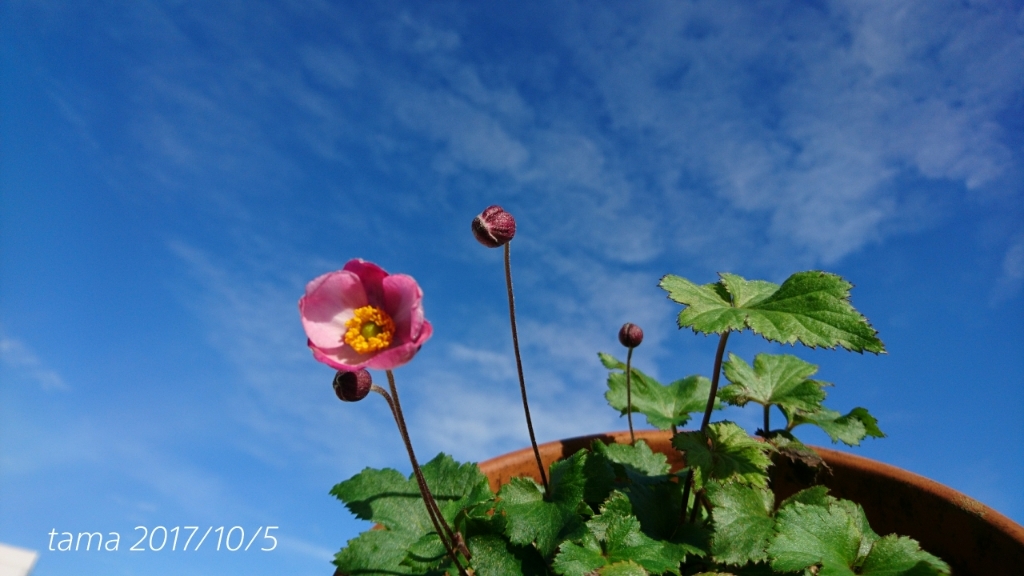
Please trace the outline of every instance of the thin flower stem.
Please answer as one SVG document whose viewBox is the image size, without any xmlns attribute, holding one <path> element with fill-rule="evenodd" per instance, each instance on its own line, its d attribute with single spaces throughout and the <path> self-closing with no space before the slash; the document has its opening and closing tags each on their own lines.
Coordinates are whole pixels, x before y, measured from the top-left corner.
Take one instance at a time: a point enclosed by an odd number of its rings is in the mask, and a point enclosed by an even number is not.
<svg viewBox="0 0 1024 576">
<path fill-rule="evenodd" d="M 631 445 L 635 445 L 635 438 L 632 417 L 631 390 L 631 358 L 633 351 L 633 347 L 629 347 L 627 355 L 626 372 L 627 404 L 627 415 L 631 441 Z"/>
<path fill-rule="evenodd" d="M 550 490 L 546 474 L 536 440 L 529 409 L 517 333 L 514 299 L 510 263 L 510 246 L 511 242 L 507 242 L 504 247 L 504 263 L 509 307 L 511 331 L 518 374 L 526 421 L 541 480 L 545 490 L 545 494 L 550 495 Z"/>
<path fill-rule="evenodd" d="M 763 435 L 766 439 L 769 434 L 769 430 L 770 408 L 771 404 L 766 404 L 764 407 L 764 412 Z"/>
<path fill-rule="evenodd" d="M 455 545 L 457 541 L 446 521 L 440 511 L 422 473 L 414 452 L 405 422 L 392 372 L 389 369 L 386 373 L 388 378 L 391 394 L 376 385 L 372 385 L 371 390 L 381 394 L 388 403 L 394 417 L 407 450 L 416 479 L 429 516 L 437 534 L 450 557 L 462 576 L 469 576 L 459 560 L 456 551 Z M 468 550 L 463 550 L 464 554 L 468 557 Z"/>
</svg>

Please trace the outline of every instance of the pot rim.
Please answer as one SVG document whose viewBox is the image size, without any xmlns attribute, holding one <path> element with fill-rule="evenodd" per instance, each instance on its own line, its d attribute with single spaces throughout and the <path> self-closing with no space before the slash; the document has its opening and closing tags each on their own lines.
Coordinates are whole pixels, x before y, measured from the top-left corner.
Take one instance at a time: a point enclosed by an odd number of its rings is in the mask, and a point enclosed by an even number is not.
<svg viewBox="0 0 1024 576">
<path fill-rule="evenodd" d="M 1024 549 L 1024 528 L 1006 516 L 986 505 L 950 487 L 920 475 L 883 462 L 837 450 L 815 446 L 808 446 L 828 462 L 909 485 L 922 492 L 952 503 L 1008 536 Z M 616 431 L 574 437 L 545 443 L 538 446 L 546 466 L 591 445 L 596 438 L 606 442 L 629 443 L 629 431 Z M 479 468 L 491 480 L 491 488 L 495 491 L 510 479 L 512 475 L 503 474 L 501 469 L 513 464 L 522 464 L 521 469 L 536 470 L 535 458 L 532 447 L 527 447 L 478 463 Z M 659 430 L 637 430 L 634 437 L 645 440 L 650 446 L 670 442 L 672 432 Z M 683 465 L 682 456 L 675 452 L 678 457 L 668 456 L 674 471 Z"/>
</svg>

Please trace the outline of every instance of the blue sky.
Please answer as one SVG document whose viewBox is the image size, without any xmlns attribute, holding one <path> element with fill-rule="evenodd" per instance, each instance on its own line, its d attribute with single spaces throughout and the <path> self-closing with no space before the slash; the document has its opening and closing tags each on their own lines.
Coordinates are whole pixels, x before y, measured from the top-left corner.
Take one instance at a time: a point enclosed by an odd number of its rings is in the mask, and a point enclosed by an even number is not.
<svg viewBox="0 0 1024 576">
<path fill-rule="evenodd" d="M 341 405 L 330 390 L 331 370 L 311 360 L 295 307 L 306 281 L 357 256 L 418 279 L 435 333 L 413 362 L 395 372 L 420 458 L 445 450 L 461 460 L 480 460 L 526 445 L 507 324 L 500 251 L 478 246 L 468 229 L 474 214 L 497 202 L 514 214 L 520 227 L 512 248 L 524 361 L 537 437 L 545 440 L 626 427 L 602 399 L 605 377 L 596 352 L 622 353 L 616 330 L 628 320 L 644 327 L 646 339 L 633 358 L 640 368 L 665 380 L 710 371 L 715 341 L 675 328 L 676 307 L 655 285 L 666 272 L 709 283 L 720 270 L 779 282 L 796 270 L 825 268 L 854 282 L 853 303 L 872 320 L 890 353 L 882 356 L 786 348 L 821 367 L 833 409 L 868 406 L 889 436 L 854 450 L 948 484 L 1024 523 L 1024 79 L 1024 9 L 1020 2 L 873 1 L 867 2 L 494 3 L 40 2 L 11 0 L 0 9 L 0 542 L 43 551 L 35 574 L 330 574 L 330 555 L 363 529 L 327 491 L 365 466 L 409 468 L 383 401 Z M 274 552 L 128 552 L 140 526 L 280 526 Z M 120 532 L 119 552 L 49 552 L 48 532 Z M 730 349 L 746 358 L 778 349 L 747 334 L 730 339 Z M 753 431 L 760 417 L 752 410 L 725 414 Z M 822 435 L 804 434 L 805 441 L 829 445 Z"/>
</svg>

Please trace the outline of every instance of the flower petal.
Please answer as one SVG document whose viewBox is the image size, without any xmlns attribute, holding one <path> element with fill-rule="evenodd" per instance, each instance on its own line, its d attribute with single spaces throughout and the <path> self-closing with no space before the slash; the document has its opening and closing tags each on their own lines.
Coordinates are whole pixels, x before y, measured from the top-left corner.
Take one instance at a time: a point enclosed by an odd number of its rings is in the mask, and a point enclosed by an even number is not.
<svg viewBox="0 0 1024 576">
<path fill-rule="evenodd" d="M 338 370 L 349 371 L 355 371 L 360 369 L 366 367 L 367 361 L 373 358 L 373 355 L 362 355 L 355 352 L 352 348 L 347 345 L 330 349 L 320 349 L 309 340 L 308 344 L 316 360 Z"/>
<path fill-rule="evenodd" d="M 367 304 L 367 297 L 363 283 L 358 275 L 350 271 L 342 270 L 325 274 L 307 283 L 306 293 L 299 301 L 299 308 L 303 327 L 311 343 L 321 349 L 332 349 L 338 347 L 345 332 L 345 322 L 353 317 L 353 310 Z"/>
<path fill-rule="evenodd" d="M 412 277 L 402 274 L 393 274 L 383 280 L 384 308 L 396 325 L 395 343 L 399 345 L 415 341 L 419 338 L 424 320 L 424 313 L 422 303 L 423 292 Z"/>
<path fill-rule="evenodd" d="M 359 259 L 353 259 L 346 263 L 342 270 L 351 272 L 357 275 L 360 279 L 364 288 L 368 304 L 379 307 L 384 308 L 384 291 L 382 285 L 383 281 L 388 277 L 388 273 L 374 263 Z"/>
<path fill-rule="evenodd" d="M 416 339 L 412 341 L 396 346 L 394 346 L 375 355 L 366 362 L 362 367 L 384 370 L 390 370 L 398 367 L 410 361 L 420 349 L 423 343 L 431 337 L 432 333 L 432 325 L 427 321 L 423 320 L 421 324 L 421 329 Z"/>
</svg>

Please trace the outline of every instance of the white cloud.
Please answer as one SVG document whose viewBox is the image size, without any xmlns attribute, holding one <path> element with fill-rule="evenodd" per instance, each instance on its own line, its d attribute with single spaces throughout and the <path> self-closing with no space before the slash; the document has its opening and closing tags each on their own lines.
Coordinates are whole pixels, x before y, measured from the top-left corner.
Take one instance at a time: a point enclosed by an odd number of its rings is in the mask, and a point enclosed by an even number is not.
<svg viewBox="0 0 1024 576">
<path fill-rule="evenodd" d="M 44 390 L 58 390 L 65 391 L 71 389 L 62 376 L 56 371 L 46 366 L 30 348 L 19 340 L 8 336 L 0 332 L 0 362 L 12 372 L 19 373 L 38 384 Z"/>
</svg>

